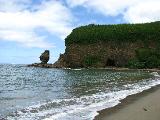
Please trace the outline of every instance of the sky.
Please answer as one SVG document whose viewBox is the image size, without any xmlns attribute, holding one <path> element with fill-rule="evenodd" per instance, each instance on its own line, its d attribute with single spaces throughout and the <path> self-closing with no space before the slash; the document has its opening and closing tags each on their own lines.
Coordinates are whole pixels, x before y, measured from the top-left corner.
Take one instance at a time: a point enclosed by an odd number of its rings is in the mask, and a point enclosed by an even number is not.
<svg viewBox="0 0 160 120">
<path fill-rule="evenodd" d="M 0 0 L 0 63 L 23 64 L 27 64 L 31 63 L 40 62 L 39 59 L 40 54 L 45 50 L 50 50 L 50 63 L 55 62 L 58 58 L 60 53 L 64 53 L 65 49 L 65 45 L 64 41 L 65 37 L 71 33 L 73 29 L 79 26 L 90 24 L 110 24 L 133 23 L 143 23 L 156 21 L 160 21 L 160 0 Z"/>
</svg>

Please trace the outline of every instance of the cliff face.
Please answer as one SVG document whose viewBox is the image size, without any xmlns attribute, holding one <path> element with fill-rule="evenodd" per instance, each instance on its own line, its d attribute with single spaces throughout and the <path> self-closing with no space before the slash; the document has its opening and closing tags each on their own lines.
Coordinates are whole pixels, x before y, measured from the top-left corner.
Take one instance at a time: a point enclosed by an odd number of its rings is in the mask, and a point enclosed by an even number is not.
<svg viewBox="0 0 160 120">
<path fill-rule="evenodd" d="M 135 56 L 135 51 L 140 48 L 144 48 L 144 44 L 139 42 L 133 43 L 124 43 L 106 42 L 108 43 L 104 42 L 102 43 L 98 43 L 87 45 L 72 44 L 66 47 L 65 53 L 61 55 L 59 59 L 54 65 L 59 68 L 64 67 L 76 68 L 81 67 L 109 67 L 107 66 L 123 67 L 127 64 L 129 60 L 134 58 Z M 150 44 L 149 48 L 154 48 L 154 45 Z M 87 58 L 88 60 L 90 56 L 91 60 L 87 62 Z M 96 61 L 93 60 L 92 59 L 96 59 Z M 93 65 L 92 62 L 92 60 L 93 61 Z M 90 62 L 92 63 L 88 63 L 89 62 Z"/>
<path fill-rule="evenodd" d="M 144 68 L 148 68 L 159 67 L 160 65 L 160 22 L 152 22 L 154 23 L 138 24 L 132 24 L 110 25 L 92 25 L 84 26 L 74 29 L 72 32 L 65 40 L 66 49 L 64 54 L 61 54 L 57 62 L 55 62 L 53 66 L 56 67 L 60 68 L 64 67 L 68 68 L 77 68 L 90 67 L 101 68 L 110 66 L 119 67 L 126 67 L 126 65 L 130 62 L 131 67 Z"/>
</svg>

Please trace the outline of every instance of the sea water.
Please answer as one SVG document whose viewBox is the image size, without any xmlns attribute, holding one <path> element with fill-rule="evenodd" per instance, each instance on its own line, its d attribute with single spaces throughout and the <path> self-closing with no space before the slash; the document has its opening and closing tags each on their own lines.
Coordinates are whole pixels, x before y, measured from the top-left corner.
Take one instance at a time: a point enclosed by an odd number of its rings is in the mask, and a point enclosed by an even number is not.
<svg viewBox="0 0 160 120">
<path fill-rule="evenodd" d="M 128 71 L 118 71 L 102 69 L 49 69 L 41 68 L 27 67 L 24 65 L 0 65 L 0 119 L 7 120 L 91 120 L 98 114 L 97 111 L 115 106 L 121 102 L 119 101 L 130 95 L 139 93 L 152 87 L 160 84 L 160 75 L 156 72 L 140 71 L 136 70 Z"/>
</svg>

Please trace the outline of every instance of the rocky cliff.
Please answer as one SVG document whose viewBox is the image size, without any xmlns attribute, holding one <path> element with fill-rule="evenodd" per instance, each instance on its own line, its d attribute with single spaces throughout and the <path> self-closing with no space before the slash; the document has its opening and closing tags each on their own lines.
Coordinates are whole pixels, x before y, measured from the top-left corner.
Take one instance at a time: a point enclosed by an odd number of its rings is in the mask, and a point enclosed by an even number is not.
<svg viewBox="0 0 160 120">
<path fill-rule="evenodd" d="M 72 44 L 68 46 L 67 45 L 66 51 L 64 54 L 60 55 L 60 56 L 57 62 L 54 63 L 54 66 L 58 68 L 65 67 L 74 68 L 93 67 L 100 68 L 112 66 L 119 67 L 124 67 L 127 65 L 128 61 L 134 58 L 135 58 L 135 50 L 139 49 L 144 47 L 144 45 L 145 44 L 136 42 L 137 43 L 122 43 L 121 45 L 116 43 L 110 42 L 106 43 L 107 42 L 102 43 L 97 43 L 89 45 L 86 45 Z M 153 48 L 153 46 L 150 46 L 150 48 Z"/>
<path fill-rule="evenodd" d="M 152 23 L 140 24 L 136 24 L 108 25 L 92 25 L 84 26 L 74 29 L 72 32 L 65 40 L 66 49 L 64 54 L 61 54 L 57 62 L 55 62 L 53 66 L 59 68 L 66 67 L 75 68 L 92 67 L 101 68 L 111 66 L 119 67 L 123 67 L 127 66 L 130 61 L 134 59 L 134 60 L 137 59 L 137 63 L 133 63 L 131 64 L 135 65 L 143 63 L 145 65 L 141 68 L 144 68 L 149 60 L 145 58 L 152 57 L 156 57 L 156 61 L 150 61 L 148 62 L 153 62 L 160 61 L 159 48 L 160 42 L 160 22 L 156 22 Z M 139 60 L 139 56 L 143 56 L 144 60 Z M 159 67 L 160 62 L 157 65 L 152 67 Z"/>
</svg>

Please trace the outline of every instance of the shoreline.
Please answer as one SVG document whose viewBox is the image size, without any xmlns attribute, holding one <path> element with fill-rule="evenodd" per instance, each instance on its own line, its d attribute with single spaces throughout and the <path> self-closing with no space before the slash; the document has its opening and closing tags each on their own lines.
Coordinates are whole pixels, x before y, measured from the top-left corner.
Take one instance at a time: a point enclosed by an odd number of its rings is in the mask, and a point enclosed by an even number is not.
<svg viewBox="0 0 160 120">
<path fill-rule="evenodd" d="M 31 64 L 27 64 L 26 67 L 31 67 L 44 68 L 48 68 L 63 69 L 99 69 L 112 70 L 116 70 L 121 71 L 132 70 L 130 71 L 135 70 L 145 71 L 156 72 L 160 72 L 160 68 L 154 68 L 150 69 L 146 68 L 147 69 L 143 68 L 145 69 L 133 69 L 129 68 L 125 67 L 127 68 L 123 67 L 106 67 L 102 68 L 104 67 L 100 68 L 84 68 L 86 67 L 80 68 L 73 68 L 59 67 L 55 67 L 54 64 L 44 64 L 38 63 L 35 63 Z"/>
<path fill-rule="evenodd" d="M 120 101 L 121 103 L 111 108 L 107 108 L 97 112 L 100 113 L 96 116 L 95 116 L 94 120 L 159 120 L 160 118 L 160 113 L 159 115 L 160 110 L 160 106 L 159 102 L 160 98 L 160 85 L 158 85 L 156 86 L 137 94 L 131 95 L 124 99 Z"/>
</svg>

